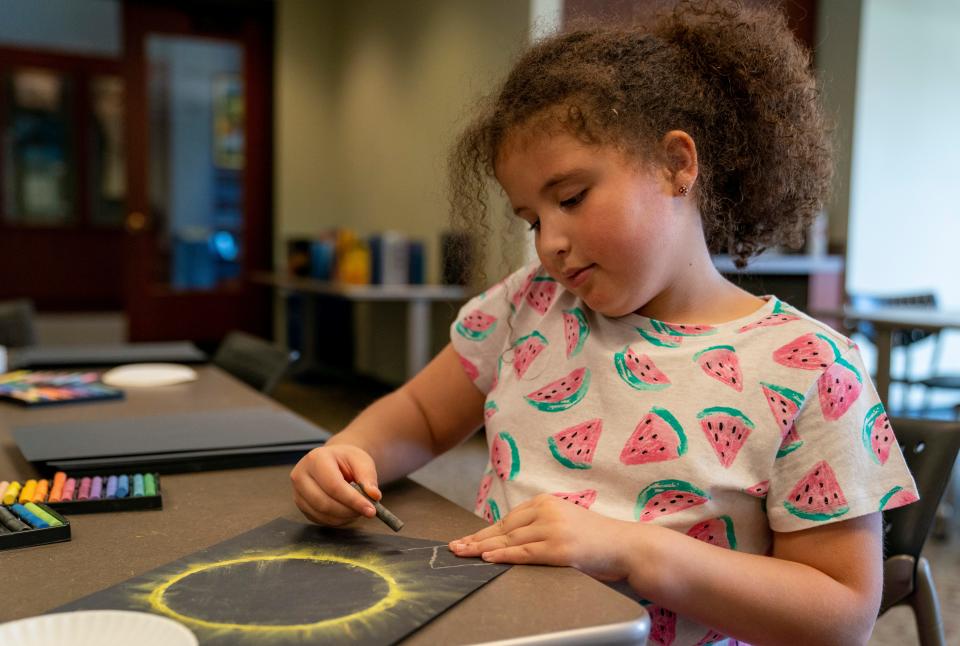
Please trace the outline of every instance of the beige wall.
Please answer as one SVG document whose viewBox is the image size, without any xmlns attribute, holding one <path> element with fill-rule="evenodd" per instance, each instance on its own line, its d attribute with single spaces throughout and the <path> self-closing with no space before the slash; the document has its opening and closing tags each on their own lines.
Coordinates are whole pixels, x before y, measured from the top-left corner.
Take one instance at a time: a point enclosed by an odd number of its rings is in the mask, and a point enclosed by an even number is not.
<svg viewBox="0 0 960 646">
<path fill-rule="evenodd" d="M 439 279 L 438 237 L 448 218 L 444 190 L 445 162 L 449 145 L 468 114 L 472 101 L 505 74 L 514 55 L 525 42 L 529 27 L 529 3 L 515 0 L 433 0 L 332 2 L 317 0 L 280 0 L 277 9 L 275 160 L 275 232 L 277 264 L 283 265 L 285 240 L 293 236 L 310 235 L 335 226 L 349 226 L 363 235 L 392 228 L 426 241 L 428 280 Z M 358 308 L 358 368 L 394 382 L 402 378 L 404 316 L 401 307 Z M 443 306 L 435 318 L 444 323 L 453 315 Z M 444 328 L 436 336 L 435 346 L 441 346 L 447 334 Z"/>
<path fill-rule="evenodd" d="M 851 191 L 851 174 L 861 22 L 861 0 L 845 0 L 841 2 L 823 1 L 818 3 L 815 59 L 818 77 L 823 87 L 823 98 L 825 111 L 834 124 L 835 162 L 835 173 L 832 198 L 827 206 L 829 239 L 832 247 L 842 254 L 846 249 Z"/>
</svg>

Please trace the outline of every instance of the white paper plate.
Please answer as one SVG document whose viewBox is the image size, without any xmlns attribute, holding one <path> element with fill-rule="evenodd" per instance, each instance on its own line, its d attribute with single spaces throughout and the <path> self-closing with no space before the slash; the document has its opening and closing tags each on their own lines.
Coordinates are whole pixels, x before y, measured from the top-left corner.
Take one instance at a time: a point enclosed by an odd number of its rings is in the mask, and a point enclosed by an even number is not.
<svg viewBox="0 0 960 646">
<path fill-rule="evenodd" d="M 108 385 L 119 387 L 149 387 L 173 385 L 197 380 L 197 373 L 190 367 L 183 365 L 167 363 L 142 363 L 122 366 L 109 370 L 102 375 L 102 381 Z"/>
<path fill-rule="evenodd" d="M 117 610 L 92 610 L 43 615 L 10 622 L 0 625 L 0 644 L 7 646 L 130 646 L 196 646 L 198 641 L 191 631 L 184 626 L 170 619 L 149 613 Z"/>
</svg>

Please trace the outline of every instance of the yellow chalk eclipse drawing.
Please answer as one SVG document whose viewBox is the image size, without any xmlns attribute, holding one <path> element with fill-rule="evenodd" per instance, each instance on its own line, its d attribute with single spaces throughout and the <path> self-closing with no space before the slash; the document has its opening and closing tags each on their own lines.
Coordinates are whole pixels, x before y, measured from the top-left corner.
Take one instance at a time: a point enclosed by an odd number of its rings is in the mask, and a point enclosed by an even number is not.
<svg viewBox="0 0 960 646">
<path fill-rule="evenodd" d="M 348 628 L 351 623 L 366 621 L 397 604 L 403 597 L 403 590 L 394 577 L 382 567 L 370 562 L 363 562 L 338 555 L 303 553 L 259 554 L 222 561 L 192 565 L 187 569 L 171 576 L 149 592 L 148 603 L 157 612 L 189 625 L 220 631 L 232 631 L 270 633 L 287 633 L 320 630 L 338 627 Z M 365 570 L 383 579 L 388 587 L 388 593 L 369 607 L 343 616 L 307 623 L 284 625 L 267 625 L 215 622 L 185 615 L 171 608 L 164 599 L 165 593 L 178 583 L 193 575 L 220 568 L 249 563 L 263 563 L 284 560 L 304 560 L 322 563 L 337 563 Z"/>
</svg>

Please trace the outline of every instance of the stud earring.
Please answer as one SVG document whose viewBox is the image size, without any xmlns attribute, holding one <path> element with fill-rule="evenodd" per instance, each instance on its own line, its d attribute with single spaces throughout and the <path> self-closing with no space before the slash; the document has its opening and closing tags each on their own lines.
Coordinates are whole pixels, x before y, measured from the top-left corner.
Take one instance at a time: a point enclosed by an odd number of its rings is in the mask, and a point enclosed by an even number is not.
<svg viewBox="0 0 960 646">
<path fill-rule="evenodd" d="M 678 192 L 680 196 L 685 196 L 688 190 L 686 186 L 681 184 L 678 188 Z"/>
</svg>

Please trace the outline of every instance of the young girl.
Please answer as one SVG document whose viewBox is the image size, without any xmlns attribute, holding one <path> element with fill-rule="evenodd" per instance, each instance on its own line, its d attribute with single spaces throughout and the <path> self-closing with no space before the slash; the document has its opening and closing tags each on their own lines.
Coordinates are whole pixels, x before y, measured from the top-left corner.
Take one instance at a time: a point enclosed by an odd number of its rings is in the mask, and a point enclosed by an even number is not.
<svg viewBox="0 0 960 646">
<path fill-rule="evenodd" d="M 624 580 L 650 604 L 654 644 L 703 644 L 735 639 L 757 644 L 861 644 L 867 642 L 877 613 L 882 585 L 881 511 L 916 500 L 915 488 L 855 344 L 773 296 L 755 297 L 723 279 L 711 262 L 710 251 L 727 251 L 740 262 L 773 244 L 796 244 L 822 203 L 830 180 L 829 151 L 807 56 L 790 35 L 781 16 L 724 2 L 684 3 L 649 31 L 622 28 L 576 31 L 539 43 L 521 58 L 491 103 L 462 136 L 452 158 L 454 204 L 459 214 L 482 212 L 485 176 L 495 175 L 516 214 L 534 229 L 539 263 L 522 269 L 465 305 L 452 329 L 452 342 L 412 381 L 371 406 L 330 442 L 306 456 L 292 472 L 297 505 L 313 521 L 337 526 L 374 510 L 347 482 L 356 480 L 378 499 L 377 482 L 400 477 L 454 446 L 485 422 L 492 457 L 477 498 L 477 511 L 494 524 L 449 544 L 455 554 L 498 562 L 574 566 L 604 581 Z"/>
</svg>

